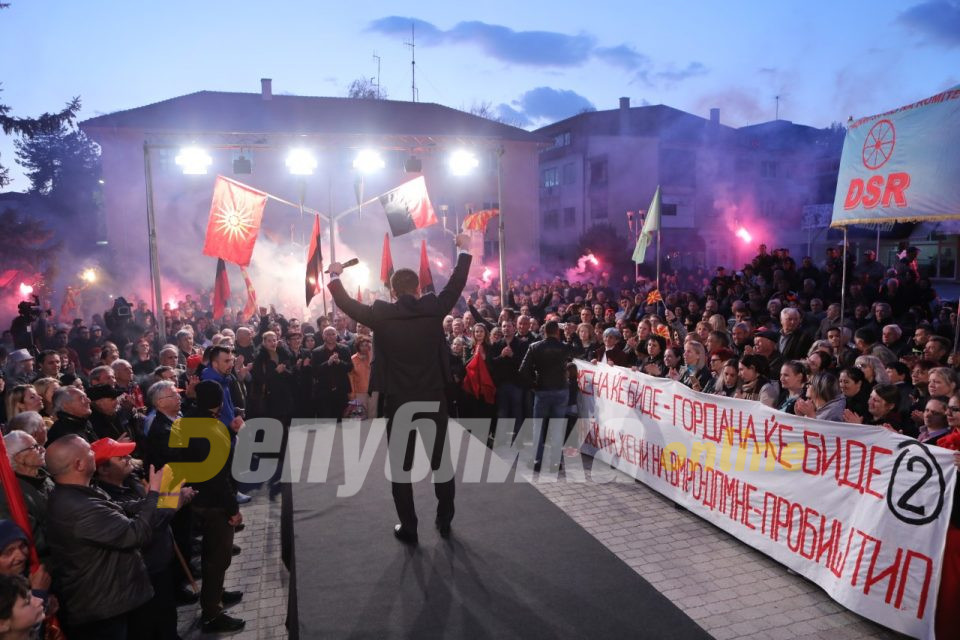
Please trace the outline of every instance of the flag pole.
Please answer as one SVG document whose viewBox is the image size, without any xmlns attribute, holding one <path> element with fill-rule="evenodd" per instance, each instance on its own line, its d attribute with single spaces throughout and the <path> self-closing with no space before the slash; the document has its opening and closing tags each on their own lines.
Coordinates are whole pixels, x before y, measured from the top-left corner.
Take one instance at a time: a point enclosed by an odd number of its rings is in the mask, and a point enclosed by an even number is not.
<svg viewBox="0 0 960 640">
<path fill-rule="evenodd" d="M 845 300 L 847 284 L 847 226 L 843 225 L 843 243 L 842 266 L 841 312 L 840 317 L 841 337 L 842 335 L 842 327 L 844 326 Z"/>
<path fill-rule="evenodd" d="M 656 288 L 659 293 L 660 290 L 660 281 L 661 259 L 661 234 L 660 229 L 658 224 L 657 233 L 657 243 L 656 266 Z M 662 299 L 662 292 L 661 294 L 661 301 Z M 664 308 L 666 308 L 665 303 L 664 304 Z"/>
</svg>

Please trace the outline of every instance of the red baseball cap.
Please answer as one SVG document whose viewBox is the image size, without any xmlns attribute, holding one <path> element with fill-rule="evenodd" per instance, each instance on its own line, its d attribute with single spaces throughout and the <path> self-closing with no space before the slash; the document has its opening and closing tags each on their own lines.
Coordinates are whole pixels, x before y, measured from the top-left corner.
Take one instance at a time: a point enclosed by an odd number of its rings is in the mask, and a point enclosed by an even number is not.
<svg viewBox="0 0 960 640">
<path fill-rule="evenodd" d="M 95 455 L 95 463 L 98 465 L 110 458 L 130 455 L 136 447 L 136 442 L 130 442 L 122 443 L 110 438 L 102 438 L 92 443 L 91 448 Z"/>
<path fill-rule="evenodd" d="M 202 355 L 193 354 L 188 356 L 186 360 L 186 367 L 191 370 L 197 368 L 202 362 Z"/>
</svg>

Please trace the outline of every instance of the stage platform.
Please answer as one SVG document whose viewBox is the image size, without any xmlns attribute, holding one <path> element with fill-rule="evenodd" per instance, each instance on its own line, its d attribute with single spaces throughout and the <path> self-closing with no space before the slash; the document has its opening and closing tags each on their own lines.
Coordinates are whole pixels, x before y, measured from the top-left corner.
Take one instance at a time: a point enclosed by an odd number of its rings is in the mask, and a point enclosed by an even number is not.
<svg viewBox="0 0 960 640">
<path fill-rule="evenodd" d="M 705 639 L 711 637 L 686 615 L 527 482 L 486 483 L 462 482 L 463 456 L 458 464 L 456 510 L 451 538 L 442 540 L 433 525 L 436 502 L 429 480 L 417 483 L 414 490 L 420 524 L 420 546 L 411 549 L 393 538 L 392 529 L 397 519 L 384 469 L 386 442 L 381 441 L 366 481 L 356 496 L 336 497 L 337 487 L 344 483 L 343 432 L 337 432 L 325 483 L 300 482 L 292 484 L 293 538 L 289 625 L 291 638 L 313 639 L 356 638 L 638 638 Z M 451 440 L 465 457 L 469 440 L 480 451 L 478 441 L 451 422 Z M 341 427 L 360 430 L 360 442 L 366 442 L 371 425 Z"/>
</svg>

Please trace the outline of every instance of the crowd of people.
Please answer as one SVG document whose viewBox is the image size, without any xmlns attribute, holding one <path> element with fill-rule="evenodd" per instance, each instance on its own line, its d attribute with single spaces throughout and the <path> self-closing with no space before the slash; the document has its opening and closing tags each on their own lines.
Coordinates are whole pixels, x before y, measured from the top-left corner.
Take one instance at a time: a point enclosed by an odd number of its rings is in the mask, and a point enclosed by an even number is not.
<svg viewBox="0 0 960 640">
<path fill-rule="evenodd" d="M 10 521 L 10 505 L 0 496 L 0 616 L 0 637 L 25 637 L 1 629 L 29 631 L 58 615 L 69 638 L 176 638 L 176 603 L 192 599 L 186 589 L 193 555 L 200 556 L 202 625 L 207 632 L 236 631 L 244 624 L 225 610 L 243 596 L 222 587 L 234 551 L 233 533 L 243 526 L 240 507 L 247 499 L 225 467 L 214 479 L 183 489 L 176 509 L 158 505 L 162 467 L 171 462 L 204 460 L 210 445 L 172 449 L 169 435 L 180 417 L 217 417 L 224 442 L 232 442 L 246 420 L 266 415 L 289 427 L 293 418 L 373 417 L 382 414 L 374 332 L 336 312 L 308 321 L 263 308 L 252 319 L 229 311 L 216 319 L 202 300 L 189 297 L 162 313 L 169 344 L 157 344 L 156 320 L 143 301 L 129 306 L 122 298 L 104 314 L 90 319 L 33 317 L 16 322 L 0 344 L 0 414 L 7 454 L 20 486 L 29 516 L 29 533 Z M 917 265 L 917 250 L 906 246 L 894 264 L 882 265 L 871 250 L 848 264 L 848 285 L 841 315 L 842 253 L 832 247 L 821 264 L 806 256 L 798 266 L 786 250 L 769 251 L 761 245 L 758 255 L 741 269 L 689 270 L 663 274 L 659 289 L 651 280 L 588 273 L 582 281 L 525 277 L 509 283 L 507 300 L 499 300 L 497 284 L 476 283 L 442 322 L 448 360 L 446 407 L 451 417 L 495 418 L 496 430 L 515 430 L 524 418 L 577 418 L 577 359 L 673 379 L 699 392 L 756 401 L 792 414 L 855 425 L 874 425 L 932 444 L 960 451 L 960 358 L 955 352 L 956 309 L 942 302 Z M 956 595 L 960 509 L 955 509 L 944 567 L 942 598 Z M 541 465 L 545 434 L 541 428 L 535 465 Z"/>
</svg>

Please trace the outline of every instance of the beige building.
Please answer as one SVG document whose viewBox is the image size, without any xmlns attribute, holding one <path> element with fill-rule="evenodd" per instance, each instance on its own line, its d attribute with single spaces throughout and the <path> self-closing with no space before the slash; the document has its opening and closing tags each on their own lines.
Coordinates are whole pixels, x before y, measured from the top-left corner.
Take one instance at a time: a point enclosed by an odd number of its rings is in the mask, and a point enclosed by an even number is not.
<svg viewBox="0 0 960 640">
<path fill-rule="evenodd" d="M 201 254 L 215 177 L 221 174 L 294 203 L 335 215 L 357 206 L 358 197 L 368 200 L 422 174 L 441 224 L 392 239 L 393 264 L 417 268 L 421 239 L 426 237 L 435 278 L 444 281 L 454 252 L 452 235 L 468 211 L 496 205 L 498 200 L 497 161 L 501 163 L 508 271 L 539 260 L 537 164 L 543 137 L 433 103 L 274 95 L 270 80 L 264 79 L 259 93 L 199 92 L 86 120 L 80 127 L 101 146 L 106 239 L 131 288 L 149 300 L 146 206 L 145 147 L 150 159 L 164 300 L 212 286 L 216 260 Z M 269 201 L 249 271 L 261 299 L 293 306 L 303 298 L 303 268 L 312 220 L 293 207 Z M 377 288 L 383 237 L 388 228 L 381 204 L 374 202 L 342 218 L 336 230 L 336 258 L 360 257 L 364 265 L 353 272 L 358 285 L 368 272 L 367 287 Z M 188 144 L 205 149 L 212 161 L 205 175 L 185 175 L 175 159 Z M 284 162 L 292 148 L 308 148 L 318 162 L 312 176 L 293 176 Z M 461 148 L 472 152 L 480 163 L 469 175 L 453 176 L 448 167 L 448 155 Z M 360 149 L 375 149 L 386 163 L 380 171 L 362 176 L 352 165 Z M 498 259 L 496 223 L 492 223 L 475 248 L 495 271 Z M 235 299 L 243 289 L 237 270 L 229 269 Z M 329 229 L 324 228 L 324 260 L 330 261 Z"/>
</svg>

